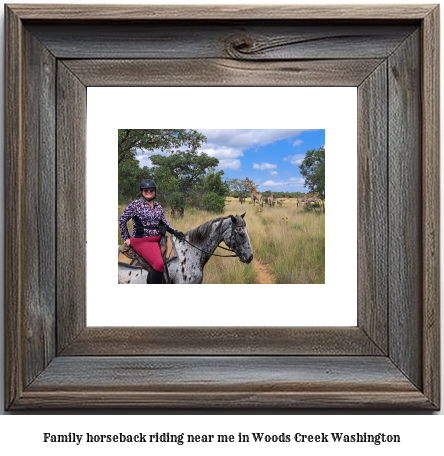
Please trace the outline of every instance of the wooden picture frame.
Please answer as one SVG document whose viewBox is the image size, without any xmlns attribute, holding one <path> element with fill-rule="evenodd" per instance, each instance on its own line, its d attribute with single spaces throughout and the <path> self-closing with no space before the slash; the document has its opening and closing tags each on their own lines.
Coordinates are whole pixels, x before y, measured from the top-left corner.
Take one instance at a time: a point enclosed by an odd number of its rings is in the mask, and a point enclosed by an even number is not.
<svg viewBox="0 0 444 456">
<path fill-rule="evenodd" d="M 275 7 L 227 6 L 139 6 L 35 5 L 6 5 L 6 160 L 5 164 L 6 302 L 6 409 L 77 408 L 384 408 L 437 410 L 440 406 L 439 288 L 439 7 L 435 5 L 381 6 L 283 6 Z M 353 86 L 358 87 L 358 327 L 320 327 L 120 328 L 85 327 L 85 191 L 86 87 L 120 85 Z"/>
</svg>

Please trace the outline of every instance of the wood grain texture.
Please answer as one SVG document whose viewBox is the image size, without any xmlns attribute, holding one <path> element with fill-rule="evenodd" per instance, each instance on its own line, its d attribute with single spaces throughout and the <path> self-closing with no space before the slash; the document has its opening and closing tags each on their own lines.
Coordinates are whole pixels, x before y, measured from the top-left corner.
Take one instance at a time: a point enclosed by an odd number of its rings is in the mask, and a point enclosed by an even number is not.
<svg viewBox="0 0 444 456">
<path fill-rule="evenodd" d="M 18 18 L 6 9 L 5 14 L 5 126 L 6 133 L 5 138 L 4 184 L 5 192 L 5 220 L 5 266 L 8 261 L 16 267 L 5 267 L 5 374 L 5 408 L 9 407 L 22 394 L 23 388 L 23 333 L 22 329 L 23 319 L 23 269 L 22 242 L 23 230 L 22 207 L 23 189 L 20 183 L 22 179 L 23 147 L 23 113 L 22 109 L 23 97 L 23 89 L 21 67 L 23 29 Z M 15 233 L 15 236 L 7 238 L 6 233 Z M 14 189 L 13 195 L 10 189 Z"/>
<path fill-rule="evenodd" d="M 125 327 L 88 327 L 60 354 L 64 356 L 103 356 L 118 355 L 122 356 L 149 355 L 305 355 L 381 355 L 382 353 L 373 341 L 358 327 L 307 328 L 283 327 L 213 327 L 209 328 L 175 327 L 145 327 L 141 328 Z"/>
<path fill-rule="evenodd" d="M 38 5 L 12 4 L 7 6 L 19 17 L 24 20 L 62 20 L 66 21 L 81 20 L 189 20 L 197 19 L 206 20 L 276 19 L 280 20 L 291 19 L 318 20 L 422 20 L 435 5 L 377 5 L 323 5 L 319 6 L 311 5 L 280 5 L 276 6 L 234 5 L 215 5 L 199 6 L 185 5 L 181 6 L 175 5 L 152 5 L 148 6 L 136 5 L 76 5 Z"/>
<path fill-rule="evenodd" d="M 132 86 L 136 87 L 145 86 L 292 86 L 358 86 L 383 60 L 379 59 L 288 61 L 237 61 L 226 59 L 145 60 L 91 60 L 64 60 L 65 65 L 87 86 Z"/>
<path fill-rule="evenodd" d="M 388 25 L 381 23 L 376 27 L 370 24 L 336 24 L 332 25 L 315 23 L 259 21 L 251 22 L 204 22 L 198 21 L 182 22 L 162 22 L 110 23 L 42 23 L 29 24 L 28 28 L 57 58 L 100 59 L 199 59 L 266 60 L 273 60 L 386 58 L 418 27 L 412 24 Z"/>
<path fill-rule="evenodd" d="M 388 302 L 387 298 L 388 288 L 388 206 L 387 143 L 388 139 L 387 66 L 385 60 L 360 86 L 358 92 L 358 304 L 358 324 L 380 348 L 384 354 L 388 354 L 387 326 L 388 322 Z"/>
<path fill-rule="evenodd" d="M 108 409 L 108 413 L 115 409 L 167 409 L 171 410 L 190 409 L 210 410 L 217 409 L 224 409 L 232 412 L 239 409 L 248 412 L 252 410 L 256 413 L 269 413 L 271 409 L 288 413 L 289 409 L 318 409 L 322 410 L 335 409 L 357 409 L 361 412 L 367 410 L 434 410 L 431 405 L 421 392 L 415 391 L 400 392 L 394 388 L 388 391 L 366 392 L 355 392 L 352 384 L 344 384 L 342 391 L 320 391 L 312 392 L 304 390 L 293 392 L 279 392 L 271 393 L 267 391 L 239 392 L 229 392 L 230 386 L 223 392 L 178 392 L 171 393 L 140 391 L 114 392 L 98 390 L 94 391 L 80 391 L 58 392 L 55 388 L 51 391 L 46 390 L 26 391 L 18 402 L 14 404 L 14 410 L 47 408 L 52 409 Z"/>
<path fill-rule="evenodd" d="M 168 357 L 164 356 L 146 357 L 75 357 L 58 357 L 44 373 L 34 382 L 32 390 L 56 387 L 61 391 L 74 391 L 80 388 L 90 389 L 99 388 L 114 390 L 130 386 L 134 387 L 134 391 L 140 390 L 172 392 L 224 390 L 229 383 L 235 387 L 231 392 L 253 389 L 265 391 L 281 390 L 288 391 L 295 390 L 295 384 L 306 384 L 311 391 L 326 389 L 339 390 L 346 384 L 354 384 L 356 391 L 385 391 L 390 390 L 411 391 L 415 390 L 407 379 L 384 357 L 316 357 L 291 357 L 273 358 L 257 356 L 253 357 L 218 357 L 206 356 Z M 381 366 L 385 367 L 381 376 Z M 109 383 L 110 376 L 114 381 Z M 106 376 L 99 373 L 106 372 Z"/>
<path fill-rule="evenodd" d="M 57 315 L 58 335 L 57 346 L 59 352 L 76 337 L 86 325 L 86 166 L 86 87 L 59 61 L 57 71 L 57 185 Z"/>
<path fill-rule="evenodd" d="M 389 178 L 389 209 L 388 213 L 389 229 L 389 355 L 395 364 L 420 388 L 422 381 L 421 307 L 422 303 L 422 204 L 421 121 L 421 101 L 420 34 L 418 30 L 388 59 L 389 133 Z"/>
<path fill-rule="evenodd" d="M 423 320 L 422 324 L 424 352 L 422 361 L 424 367 L 423 384 L 424 390 L 432 402 L 438 405 L 440 401 L 440 382 L 439 378 L 440 366 L 440 334 L 439 330 L 440 314 L 440 203 L 439 180 L 440 158 L 440 137 L 439 133 L 440 117 L 439 109 L 440 103 L 440 90 L 439 53 L 440 49 L 439 30 L 439 5 L 424 19 L 421 40 L 424 59 L 422 70 L 422 79 L 423 83 L 421 92 L 423 113 L 422 122 L 423 135 L 422 140 L 422 201 L 423 259 L 423 283 L 428 285 L 423 287 Z"/>
<path fill-rule="evenodd" d="M 55 355 L 55 327 L 56 323 L 55 310 L 55 274 L 56 256 L 55 245 L 56 233 L 54 213 L 55 209 L 56 105 L 55 59 L 41 44 L 36 38 L 25 32 L 24 61 L 26 76 L 24 83 L 24 99 L 26 104 L 24 118 L 24 132 L 22 181 L 19 185 L 23 186 L 23 237 L 22 241 L 25 257 L 23 273 L 26 278 L 23 289 L 25 305 L 23 309 L 25 316 L 25 357 L 26 373 L 24 379 L 25 384 L 30 384 Z"/>
<path fill-rule="evenodd" d="M 43 403 L 52 407 L 97 407 L 118 406 L 142 408 L 148 405 L 158 408 L 225 407 L 233 408 L 260 407 L 334 407 L 338 408 L 369 407 L 383 407 L 387 408 L 410 407 L 430 408 L 428 401 L 399 371 L 386 357 L 217 357 L 176 357 L 169 357 L 71 357 L 58 357 L 26 392 L 17 407 L 37 407 Z"/>
<path fill-rule="evenodd" d="M 14 5 L 6 8 L 7 119 L 6 130 L 6 232 L 14 231 L 18 236 L 6 245 L 7 260 L 19 267 L 7 268 L 6 309 L 6 407 L 11 409 L 44 408 L 115 407 L 332 408 L 336 407 L 439 409 L 439 306 L 438 215 L 433 211 L 438 203 L 438 165 L 438 13 L 435 6 L 349 7 L 210 8 L 104 7 Z M 367 245 L 361 248 L 360 271 L 359 328 L 190 328 L 85 328 L 85 167 L 86 83 L 145 85 L 162 77 L 166 85 L 187 85 L 199 69 L 201 81 L 224 85 L 320 84 L 328 81 L 319 74 L 323 71 L 342 84 L 359 83 L 359 106 L 369 115 L 360 117 L 359 209 L 369 224 L 358 228 Z M 30 270 L 23 255 L 30 241 L 25 238 L 27 224 L 35 218 L 37 230 L 44 230 L 51 191 L 56 197 L 52 216 L 55 221 L 57 262 L 55 290 L 43 271 Z M 123 34 L 114 38 L 102 30 L 118 29 L 126 19 L 137 28 L 127 36 L 130 51 L 150 56 L 159 62 L 133 61 L 127 54 L 109 64 L 106 59 L 122 51 Z M 384 197 L 383 154 L 385 112 L 387 121 L 388 239 L 384 240 Z M 55 85 L 57 146 L 53 159 L 43 136 L 51 133 L 52 80 Z M 76 45 L 71 26 L 83 21 L 83 33 L 110 19 L 119 19 L 98 30 L 94 39 L 86 32 Z M 50 264 L 44 239 L 30 253 L 36 269 Z M 384 314 L 383 250 L 388 242 L 388 315 Z M 26 198 L 25 177 L 38 187 L 38 210 Z M 179 21 L 190 18 L 190 37 L 180 42 Z M 53 66 L 50 45 L 66 54 L 66 59 Z M 57 318 L 56 354 L 48 333 Z M 54 39 L 55 26 L 67 27 L 63 40 Z M 141 31 L 140 19 L 150 20 L 152 30 Z M 363 44 L 344 29 L 352 24 Z M 32 170 L 51 182 L 47 190 Z M 144 35 L 144 45 L 137 47 L 134 37 Z M 47 174 L 55 160 L 56 180 Z M 167 75 L 175 66 L 184 76 Z M 221 18 L 223 23 L 213 30 L 208 26 Z M 98 57 L 87 63 L 78 54 Z M 386 93 L 388 109 L 380 108 Z M 328 24 L 308 21 L 328 18 Z M 198 37 L 197 24 L 206 32 Z M 143 75 L 146 68 L 155 76 Z M 35 314 L 41 323 L 30 321 Z M 363 19 L 378 19 L 364 24 Z M 38 359 L 30 357 L 34 349 Z"/>
</svg>

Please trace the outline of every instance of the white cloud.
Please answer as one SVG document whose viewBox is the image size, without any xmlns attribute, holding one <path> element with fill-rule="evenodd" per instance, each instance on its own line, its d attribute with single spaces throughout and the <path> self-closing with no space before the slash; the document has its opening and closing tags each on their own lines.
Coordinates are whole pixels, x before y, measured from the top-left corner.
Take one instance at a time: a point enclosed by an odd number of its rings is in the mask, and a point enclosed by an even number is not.
<svg viewBox="0 0 444 456">
<path fill-rule="evenodd" d="M 241 162 L 239 158 L 244 155 L 241 149 L 233 147 L 220 146 L 213 144 L 204 144 L 200 149 L 200 151 L 205 153 L 212 157 L 218 158 L 219 162 L 217 169 L 222 169 L 241 170 Z"/>
<path fill-rule="evenodd" d="M 299 139 L 297 140 L 293 143 L 293 147 L 296 147 L 304 143 L 303 142 L 303 141 Z"/>
<path fill-rule="evenodd" d="M 203 152 L 207 154 L 211 157 L 216 157 L 219 161 L 218 169 L 222 169 L 241 170 L 241 161 L 237 158 L 243 156 L 242 150 L 231 147 L 227 147 L 204 144 L 199 150 L 199 153 Z M 139 160 L 141 167 L 145 166 L 149 167 L 153 166 L 149 157 L 156 154 L 167 156 L 171 155 L 157 150 L 152 153 L 142 153 L 139 151 L 135 157 Z M 186 148 L 182 148 L 179 150 L 187 150 Z"/>
<path fill-rule="evenodd" d="M 200 150 L 205 153 L 212 157 L 218 158 L 219 159 L 236 158 L 243 155 L 242 151 L 238 149 L 228 147 L 224 147 L 204 146 Z"/>
<path fill-rule="evenodd" d="M 168 155 L 171 155 L 167 152 L 163 152 L 159 149 L 156 149 L 152 151 L 146 152 L 141 151 L 143 150 L 137 149 L 135 155 L 135 157 L 138 161 L 139 159 L 140 167 L 142 167 L 146 166 L 150 168 L 154 166 L 151 161 L 151 157 L 154 155 L 170 156 Z M 185 150 L 187 149 L 182 149 Z"/>
<path fill-rule="evenodd" d="M 263 186 L 271 186 L 271 187 L 283 185 L 285 184 L 282 182 L 276 182 L 272 180 L 268 180 L 261 185 Z"/>
<path fill-rule="evenodd" d="M 273 175 L 278 175 L 278 172 L 276 171 L 271 171 L 270 174 Z"/>
<path fill-rule="evenodd" d="M 254 163 L 253 166 L 254 169 L 261 170 L 268 170 L 273 169 L 277 167 L 277 165 L 273 164 L 266 163 L 262 163 L 261 165 Z"/>
<path fill-rule="evenodd" d="M 235 171 L 241 169 L 241 161 L 238 159 L 220 159 L 219 162 L 218 169 L 230 169 Z"/>
<path fill-rule="evenodd" d="M 271 187 L 276 187 L 292 189 L 302 189 L 304 185 L 305 181 L 303 178 L 294 178 L 294 177 L 287 180 L 278 181 L 278 182 L 272 180 L 268 180 L 262 184 L 261 185 L 262 189 L 264 190 Z"/>
<path fill-rule="evenodd" d="M 305 179 L 303 178 L 297 178 L 293 177 L 288 179 L 288 182 L 293 185 L 304 185 L 305 183 Z"/>
<path fill-rule="evenodd" d="M 300 165 L 305 157 L 305 154 L 297 154 L 295 155 L 291 155 L 284 158 L 283 161 L 285 161 L 290 160 L 291 164 L 296 165 Z"/>
<path fill-rule="evenodd" d="M 295 129 L 227 129 L 213 130 L 199 129 L 199 132 L 201 132 L 207 136 L 207 145 L 227 145 L 231 147 L 244 150 L 259 146 L 267 145 L 283 139 L 291 138 L 299 135 L 305 131 L 309 131 L 311 130 Z"/>
<path fill-rule="evenodd" d="M 135 156 L 135 158 L 139 160 L 139 166 L 143 168 L 144 167 L 146 166 L 150 168 L 153 167 L 150 157 L 148 154 L 140 154 Z"/>
</svg>

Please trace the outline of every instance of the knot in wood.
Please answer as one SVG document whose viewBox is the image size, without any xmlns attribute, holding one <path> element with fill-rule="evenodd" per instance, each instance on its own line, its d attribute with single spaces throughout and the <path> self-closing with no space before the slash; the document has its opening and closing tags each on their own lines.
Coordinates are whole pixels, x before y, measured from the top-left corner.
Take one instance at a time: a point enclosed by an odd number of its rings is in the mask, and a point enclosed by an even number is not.
<svg viewBox="0 0 444 456">
<path fill-rule="evenodd" d="M 251 36 L 243 34 L 234 34 L 236 35 L 231 35 L 225 39 L 224 47 L 226 52 L 231 58 L 240 59 L 244 58 L 247 55 L 251 55 L 254 51 L 254 40 Z"/>
</svg>

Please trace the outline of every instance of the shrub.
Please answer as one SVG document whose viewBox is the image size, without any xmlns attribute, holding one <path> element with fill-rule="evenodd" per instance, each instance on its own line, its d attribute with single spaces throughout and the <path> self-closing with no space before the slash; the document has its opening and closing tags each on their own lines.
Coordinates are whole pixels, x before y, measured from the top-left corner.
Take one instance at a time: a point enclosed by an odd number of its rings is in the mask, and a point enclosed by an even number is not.
<svg viewBox="0 0 444 456">
<path fill-rule="evenodd" d="M 209 212 L 220 213 L 224 213 L 225 203 L 225 198 L 222 196 L 220 196 L 213 192 L 209 192 L 211 193 L 204 194 L 202 198 L 201 204 L 203 209 Z"/>
<path fill-rule="evenodd" d="M 323 209 L 322 208 L 319 203 L 314 203 L 307 205 L 307 203 L 304 207 L 304 210 L 307 212 L 319 212 Z"/>
</svg>

